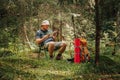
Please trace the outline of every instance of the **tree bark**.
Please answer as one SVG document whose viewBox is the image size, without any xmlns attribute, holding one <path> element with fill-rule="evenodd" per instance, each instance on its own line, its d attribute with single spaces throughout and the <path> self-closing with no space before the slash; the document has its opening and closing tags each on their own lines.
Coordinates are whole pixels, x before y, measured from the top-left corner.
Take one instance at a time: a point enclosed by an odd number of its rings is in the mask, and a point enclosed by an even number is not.
<svg viewBox="0 0 120 80">
<path fill-rule="evenodd" d="M 95 52 L 95 64 L 99 65 L 97 64 L 99 63 L 99 59 L 100 47 L 100 20 L 99 7 L 99 0 L 95 0 L 95 12 L 96 18 L 95 16 L 96 28 L 96 36 L 95 41 L 96 39 L 95 45 L 95 49 L 96 47 Z"/>
</svg>

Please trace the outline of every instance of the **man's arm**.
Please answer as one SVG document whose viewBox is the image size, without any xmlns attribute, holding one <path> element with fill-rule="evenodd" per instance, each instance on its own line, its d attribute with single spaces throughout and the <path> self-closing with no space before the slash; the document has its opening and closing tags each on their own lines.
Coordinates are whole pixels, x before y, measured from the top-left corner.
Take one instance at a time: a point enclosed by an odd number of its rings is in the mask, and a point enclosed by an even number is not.
<svg viewBox="0 0 120 80">
<path fill-rule="evenodd" d="M 50 35 L 48 34 L 46 35 L 41 38 L 36 38 L 36 43 L 39 44 L 41 43 L 48 38 L 49 38 Z"/>
<path fill-rule="evenodd" d="M 36 36 L 36 43 L 39 44 L 43 42 L 45 40 L 51 35 L 48 34 L 43 36 L 41 33 L 41 31 L 37 31 Z"/>
</svg>

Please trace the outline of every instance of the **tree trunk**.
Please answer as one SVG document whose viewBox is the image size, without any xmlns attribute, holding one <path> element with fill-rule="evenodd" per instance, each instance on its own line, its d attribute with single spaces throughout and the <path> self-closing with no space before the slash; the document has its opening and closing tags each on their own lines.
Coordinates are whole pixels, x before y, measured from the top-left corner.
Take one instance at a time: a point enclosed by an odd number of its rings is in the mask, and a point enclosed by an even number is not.
<svg viewBox="0 0 120 80">
<path fill-rule="evenodd" d="M 99 7 L 99 0 L 95 0 L 95 8 L 96 12 L 95 10 L 96 18 L 95 16 L 96 28 L 96 38 L 95 41 L 96 39 L 95 45 L 95 49 L 96 47 L 95 52 L 95 64 L 99 65 L 97 64 L 99 63 L 99 59 L 100 47 L 100 20 Z"/>
<path fill-rule="evenodd" d="M 60 35 L 59 33 L 60 37 L 60 41 L 62 41 L 62 21 L 60 21 Z"/>
<path fill-rule="evenodd" d="M 76 38 L 76 28 L 74 22 L 74 17 L 73 14 L 71 20 L 72 20 L 72 24 L 74 31 L 73 29 L 74 33 L 74 38 Z"/>
</svg>

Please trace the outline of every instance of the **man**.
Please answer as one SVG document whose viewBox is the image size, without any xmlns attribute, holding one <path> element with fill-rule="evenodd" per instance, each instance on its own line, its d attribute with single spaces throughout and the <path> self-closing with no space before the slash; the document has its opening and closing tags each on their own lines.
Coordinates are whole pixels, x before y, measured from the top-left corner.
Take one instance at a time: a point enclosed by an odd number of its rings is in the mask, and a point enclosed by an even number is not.
<svg viewBox="0 0 120 80">
<path fill-rule="evenodd" d="M 37 31 L 36 36 L 36 42 L 39 44 L 41 44 L 47 48 L 48 48 L 49 55 L 52 60 L 53 56 L 54 58 L 53 53 L 55 49 L 59 49 L 59 51 L 56 57 L 56 60 L 60 60 L 62 57 L 62 53 L 65 51 L 66 47 L 66 43 L 64 42 L 55 42 L 55 39 L 57 35 L 57 31 L 52 32 L 52 31 L 48 29 L 50 24 L 48 20 L 44 20 L 41 25 L 41 26 L 40 30 Z"/>
</svg>

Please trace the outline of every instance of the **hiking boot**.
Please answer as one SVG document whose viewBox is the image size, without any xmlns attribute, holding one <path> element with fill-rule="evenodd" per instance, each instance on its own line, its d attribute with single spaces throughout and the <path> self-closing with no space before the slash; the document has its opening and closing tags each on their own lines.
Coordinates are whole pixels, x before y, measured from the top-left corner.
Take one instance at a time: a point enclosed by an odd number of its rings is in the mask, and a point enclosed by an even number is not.
<svg viewBox="0 0 120 80">
<path fill-rule="evenodd" d="M 74 58 L 69 58 L 71 59 L 67 59 L 67 61 L 74 62 Z"/>
<path fill-rule="evenodd" d="M 56 58 L 56 60 L 61 60 L 62 59 L 62 55 L 60 54 L 58 54 Z"/>
<path fill-rule="evenodd" d="M 51 61 L 54 57 L 55 56 L 50 56 Z"/>
</svg>

